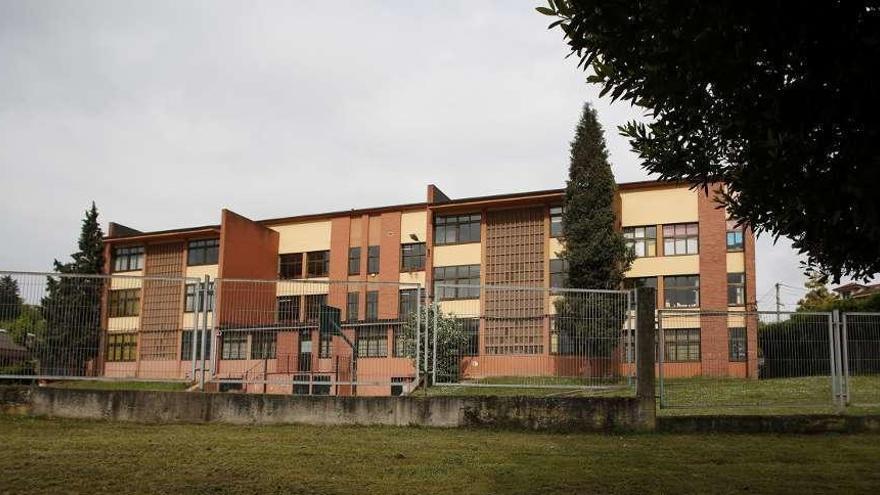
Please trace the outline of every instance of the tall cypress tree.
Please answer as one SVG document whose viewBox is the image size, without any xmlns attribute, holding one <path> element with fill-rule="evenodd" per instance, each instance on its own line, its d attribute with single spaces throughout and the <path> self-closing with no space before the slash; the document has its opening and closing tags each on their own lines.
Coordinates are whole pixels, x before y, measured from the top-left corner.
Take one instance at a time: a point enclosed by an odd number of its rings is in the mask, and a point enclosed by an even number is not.
<svg viewBox="0 0 880 495">
<path fill-rule="evenodd" d="M 633 258 L 620 231 L 615 228 L 615 210 L 616 183 L 609 162 L 602 128 L 597 119 L 595 111 L 588 102 L 583 108 L 583 112 L 570 148 L 570 168 L 564 201 L 563 226 L 565 241 L 562 256 L 568 263 L 567 287 L 594 289 L 619 289 L 623 283 L 624 275 L 631 265 Z"/>
<path fill-rule="evenodd" d="M 632 263 L 633 255 L 627 247 L 620 231 L 616 229 L 615 210 L 616 183 L 610 166 L 602 129 L 596 117 L 596 112 L 589 104 L 585 104 L 570 149 L 570 167 L 564 202 L 563 223 L 564 239 L 562 257 L 568 264 L 566 287 L 586 289 L 620 289 L 626 272 Z M 585 356 L 610 357 L 617 347 L 627 309 L 620 294 L 593 292 L 568 292 L 556 302 L 560 352 Z M 594 369 L 593 373 L 603 376 L 613 372 L 610 365 L 605 368 Z"/>
<path fill-rule="evenodd" d="M 100 335 L 101 297 L 105 281 L 99 278 L 79 277 L 51 277 L 47 278 L 47 294 L 42 301 L 43 314 L 46 321 L 46 329 L 40 348 L 40 374 L 81 376 L 85 374 L 89 363 L 97 357 Z M 72 261 L 63 263 L 54 259 L 55 271 L 62 274 L 101 274 L 104 268 L 103 233 L 98 222 L 98 211 L 94 203 L 85 213 L 78 242 L 78 251 L 71 255 Z"/>
<path fill-rule="evenodd" d="M 0 323 L 17 319 L 21 313 L 23 305 L 20 295 L 18 282 L 9 275 L 0 277 Z"/>
</svg>

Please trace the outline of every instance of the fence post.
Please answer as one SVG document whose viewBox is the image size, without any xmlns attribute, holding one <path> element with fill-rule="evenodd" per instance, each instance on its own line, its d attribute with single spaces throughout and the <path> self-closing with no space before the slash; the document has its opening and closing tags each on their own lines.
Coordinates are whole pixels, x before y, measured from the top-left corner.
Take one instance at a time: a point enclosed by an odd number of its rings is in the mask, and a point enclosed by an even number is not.
<svg viewBox="0 0 880 495">
<path fill-rule="evenodd" d="M 655 381 L 655 326 L 656 292 L 653 288 L 643 287 L 637 289 L 636 298 L 637 302 L 636 317 L 636 362 L 637 396 L 642 405 L 641 409 L 643 415 L 642 420 L 649 429 L 653 429 L 656 414 Z"/>
</svg>

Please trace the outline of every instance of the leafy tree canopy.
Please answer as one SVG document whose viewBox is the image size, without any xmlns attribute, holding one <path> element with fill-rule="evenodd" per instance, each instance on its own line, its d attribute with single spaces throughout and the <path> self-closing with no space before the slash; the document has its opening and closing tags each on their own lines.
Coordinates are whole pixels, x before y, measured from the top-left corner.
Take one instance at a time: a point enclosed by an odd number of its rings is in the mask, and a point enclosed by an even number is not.
<svg viewBox="0 0 880 495">
<path fill-rule="evenodd" d="M 816 274 L 812 274 L 805 283 L 805 288 L 809 290 L 799 302 L 798 300 L 797 311 L 823 311 L 825 307 L 829 306 L 839 299 L 836 294 L 830 292 L 821 277 Z"/>
<path fill-rule="evenodd" d="M 875 1 L 770 2 L 766 3 L 646 0 L 637 2 L 605 2 L 593 0 L 550 0 L 549 7 L 539 7 L 538 12 L 558 18 L 549 26 L 561 28 L 581 67 L 591 72 L 588 81 L 602 85 L 602 94 L 648 108 L 651 124 L 631 122 L 620 128 L 651 173 L 668 180 L 685 180 L 704 187 L 721 180 L 729 185 L 723 199 L 732 214 L 757 231 L 790 238 L 809 263 L 837 281 L 845 273 L 860 279 L 880 271 L 880 147 L 878 74 L 880 70 L 880 5 Z"/>
</svg>

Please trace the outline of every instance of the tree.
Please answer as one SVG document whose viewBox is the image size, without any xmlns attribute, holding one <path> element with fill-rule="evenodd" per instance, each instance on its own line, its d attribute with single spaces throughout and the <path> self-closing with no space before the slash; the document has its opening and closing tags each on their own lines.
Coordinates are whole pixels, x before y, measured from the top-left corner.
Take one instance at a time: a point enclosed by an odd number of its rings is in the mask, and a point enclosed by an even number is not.
<svg viewBox="0 0 880 495">
<path fill-rule="evenodd" d="M 0 322 L 14 320 L 18 318 L 22 311 L 23 302 L 20 296 L 19 286 L 17 281 L 9 275 L 0 277 Z"/>
<path fill-rule="evenodd" d="M 423 375 L 427 377 L 426 383 L 430 383 L 430 377 L 434 367 L 435 359 L 438 382 L 457 382 L 460 378 L 460 359 L 466 355 L 465 350 L 470 336 L 466 329 L 466 322 L 474 319 L 464 318 L 457 318 L 453 315 L 446 315 L 440 310 L 434 306 L 425 306 L 422 310 L 411 313 L 409 317 L 402 327 L 401 332 L 398 338 L 401 342 L 404 356 L 410 358 L 414 367 L 418 368 Z M 425 334 L 426 332 L 429 352 L 425 353 Z M 435 334 L 437 343 L 436 347 L 437 353 L 433 353 Z M 417 337 L 421 339 L 418 346 L 416 342 Z M 416 353 L 417 347 L 420 352 Z"/>
<path fill-rule="evenodd" d="M 564 249 L 560 256 L 568 263 L 566 286 L 574 288 L 597 289 L 620 289 L 624 280 L 624 275 L 631 265 L 634 255 L 627 247 L 620 231 L 616 228 L 615 211 L 616 183 L 609 163 L 602 129 L 597 119 L 595 110 L 586 103 L 570 147 L 570 167 L 563 208 Z M 625 310 L 616 300 L 616 294 L 588 293 L 565 293 L 563 298 L 557 300 L 557 326 L 560 336 L 560 347 L 571 354 L 607 356 L 617 345 Z"/>
<path fill-rule="evenodd" d="M 45 336 L 41 343 L 40 355 L 45 361 L 40 363 L 42 373 L 57 375 L 82 375 L 86 373 L 88 364 L 96 358 L 99 351 L 101 303 L 101 298 L 104 288 L 104 280 L 96 277 L 82 277 L 48 276 L 47 281 L 47 294 L 41 303 L 46 325 Z M 104 266 L 104 259 L 102 242 L 103 234 L 98 222 L 98 211 L 93 201 L 90 209 L 85 212 L 78 243 L 79 250 L 71 255 L 72 261 L 65 263 L 54 260 L 55 271 L 61 274 L 102 274 Z"/>
<path fill-rule="evenodd" d="M 650 124 L 631 122 L 620 128 L 651 173 L 667 180 L 684 180 L 707 189 L 712 182 L 727 183 L 722 200 L 731 214 L 759 232 L 792 238 L 795 248 L 807 256 L 807 264 L 838 280 L 843 274 L 862 279 L 880 271 L 880 198 L 875 189 L 880 180 L 880 126 L 876 117 L 880 108 L 880 91 L 876 91 L 876 74 L 880 72 L 880 9 L 875 2 L 825 1 L 798 3 L 774 3 L 679 1 L 602 2 L 595 0 L 550 0 L 550 7 L 539 7 L 537 11 L 557 18 L 549 27 L 561 27 L 572 53 L 579 57 L 579 67 L 591 72 L 588 81 L 602 85 L 601 94 L 647 108 Z"/>
<path fill-rule="evenodd" d="M 835 294 L 831 293 L 822 279 L 818 274 L 812 274 L 805 283 L 805 287 L 808 291 L 803 298 L 798 301 L 797 311 L 825 311 L 827 307 L 835 302 L 838 298 Z"/>
</svg>

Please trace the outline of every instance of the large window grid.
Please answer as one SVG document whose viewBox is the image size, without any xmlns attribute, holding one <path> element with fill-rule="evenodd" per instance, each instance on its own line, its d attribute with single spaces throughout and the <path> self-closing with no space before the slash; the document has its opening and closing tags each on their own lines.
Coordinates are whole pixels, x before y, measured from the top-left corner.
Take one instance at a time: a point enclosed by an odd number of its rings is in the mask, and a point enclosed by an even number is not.
<svg viewBox="0 0 880 495">
<path fill-rule="evenodd" d="M 118 290 L 113 290 L 109 291 L 108 300 L 108 313 L 109 317 L 119 317 L 138 316 L 140 307 L 140 289 L 122 289 Z"/>
<path fill-rule="evenodd" d="M 197 283 L 185 284 L 184 313 L 191 313 L 196 311 L 196 302 L 198 299 L 198 311 L 201 312 L 205 310 L 205 303 L 202 299 L 204 286 L 204 282 Z M 214 283 L 210 281 L 208 285 L 207 306 L 207 311 L 212 312 L 214 309 Z"/>
<path fill-rule="evenodd" d="M 697 222 L 684 224 L 663 225 L 664 256 L 687 255 L 698 254 L 698 244 L 699 230 Z"/>
<path fill-rule="evenodd" d="M 408 243 L 406 244 L 401 244 L 401 271 L 415 271 L 424 270 L 426 253 L 426 243 Z"/>
<path fill-rule="evenodd" d="M 685 276 L 668 276 L 664 277 L 664 299 L 666 308 L 693 308 L 699 306 L 699 276 L 695 275 L 687 275 Z"/>
<path fill-rule="evenodd" d="M 307 267 L 307 277 L 324 277 L 328 275 L 329 271 L 329 264 L 330 252 L 325 250 L 326 251 L 315 251 L 306 253 Z"/>
<path fill-rule="evenodd" d="M 692 329 L 664 329 L 664 360 L 667 362 L 700 362 L 700 328 L 694 328 Z"/>
<path fill-rule="evenodd" d="M 123 272 L 139 270 L 143 268 L 144 252 L 144 247 L 140 246 L 135 247 L 126 247 L 116 248 L 113 253 L 113 272 Z"/>
<path fill-rule="evenodd" d="M 202 240 L 190 241 L 187 246 L 187 266 L 211 265 L 218 263 L 219 253 L 219 239 L 210 239 L 206 240 Z"/>
<path fill-rule="evenodd" d="M 627 227 L 623 229 L 623 234 L 627 247 L 633 252 L 636 257 L 652 257 L 656 256 L 656 236 L 657 238 L 656 226 L 642 226 L 638 227 Z"/>
<path fill-rule="evenodd" d="M 242 360 L 247 358 L 247 334 L 239 332 L 230 332 L 222 334 L 221 354 L 221 358 L 225 360 Z"/>
<path fill-rule="evenodd" d="M 481 218 L 481 214 L 468 214 L 464 215 L 440 216 L 434 218 L 434 245 L 443 245 L 476 242 L 480 242 Z"/>
<path fill-rule="evenodd" d="M 434 268 L 434 281 L 438 284 L 449 284 L 472 285 L 478 286 L 480 283 L 480 265 L 464 265 L 440 267 Z M 471 299 L 477 299 L 481 296 L 479 287 L 447 287 L 437 287 L 436 291 L 438 300 Z"/>
<path fill-rule="evenodd" d="M 368 246 L 367 273 L 371 275 L 379 273 L 380 269 L 380 246 Z"/>
<path fill-rule="evenodd" d="M 136 360 L 137 338 L 137 334 L 133 333 L 128 333 L 124 334 L 109 334 L 107 338 L 106 359 L 111 362 L 128 362 Z"/>
<path fill-rule="evenodd" d="M 279 255 L 279 279 L 298 279 L 303 277 L 303 253 L 288 253 Z"/>
<path fill-rule="evenodd" d="M 741 306 L 745 305 L 745 273 L 727 273 L 727 283 L 728 305 L 731 306 Z"/>
<path fill-rule="evenodd" d="M 357 354 L 359 358 L 376 357 L 387 357 L 387 345 L 388 333 L 385 326 L 370 326 L 360 327 L 356 329 L 356 340 Z"/>
</svg>

